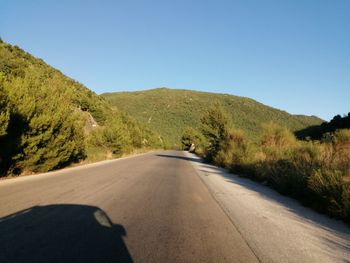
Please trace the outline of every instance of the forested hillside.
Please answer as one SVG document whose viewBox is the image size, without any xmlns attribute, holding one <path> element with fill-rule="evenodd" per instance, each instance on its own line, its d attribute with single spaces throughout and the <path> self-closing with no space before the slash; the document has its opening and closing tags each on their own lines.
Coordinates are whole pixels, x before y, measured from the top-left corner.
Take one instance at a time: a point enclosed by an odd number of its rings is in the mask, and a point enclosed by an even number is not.
<svg viewBox="0 0 350 263">
<path fill-rule="evenodd" d="M 162 144 L 159 137 L 139 123 L 120 111 L 79 83 L 67 77 L 41 60 L 34 57 L 17 47 L 6 43 L 0 40 L 0 175 L 43 172 L 66 166 L 71 163 L 86 159 L 97 160 L 120 155 L 136 148 L 149 147 L 158 147 Z"/>
<path fill-rule="evenodd" d="M 186 90 L 177 90 L 162 88 L 153 90 L 134 92 L 126 92 L 106 93 L 101 95 L 115 105 L 152 129 L 157 130 L 164 138 L 168 138 L 171 146 L 180 142 L 180 137 L 188 126 L 198 130 L 200 125 L 200 117 L 204 111 L 208 109 L 214 102 L 219 102 L 228 113 L 231 121 L 235 127 L 244 130 L 249 137 L 254 139 L 258 139 L 262 123 L 271 122 L 287 127 L 292 131 L 300 130 L 311 125 L 318 125 L 323 121 L 315 116 L 292 115 L 280 110 L 267 106 L 248 98 L 229 95 L 201 92 Z"/>
</svg>

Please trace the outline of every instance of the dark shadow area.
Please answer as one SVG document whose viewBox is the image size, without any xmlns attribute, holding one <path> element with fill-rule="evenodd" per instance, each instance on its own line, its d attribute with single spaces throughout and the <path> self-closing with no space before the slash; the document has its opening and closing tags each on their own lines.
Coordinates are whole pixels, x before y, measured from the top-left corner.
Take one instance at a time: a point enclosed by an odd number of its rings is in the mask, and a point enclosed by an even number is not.
<svg viewBox="0 0 350 263">
<path fill-rule="evenodd" d="M 339 115 L 334 116 L 333 119 L 328 122 L 324 122 L 319 125 L 315 125 L 311 126 L 305 128 L 294 132 L 295 136 L 300 139 L 304 139 L 309 138 L 313 140 L 319 140 L 323 138 L 327 133 L 332 133 L 340 129 L 349 129 L 350 127 L 350 111 L 347 116 L 343 116 Z"/>
<path fill-rule="evenodd" d="M 39 263 L 42 262 L 86 262 L 133 262 L 126 246 L 123 240 L 123 236 L 126 236 L 126 231 L 122 225 L 114 225 L 106 214 L 101 209 L 91 206 L 63 204 L 59 205 L 37 206 L 30 208 L 0 219 L 0 262 L 4 263 L 27 262 Z"/>
<path fill-rule="evenodd" d="M 171 158 L 183 160 L 195 162 L 201 163 L 205 163 L 200 159 L 194 158 L 182 156 L 171 155 L 161 154 L 157 154 L 155 155 L 160 157 L 167 158 Z"/>
<path fill-rule="evenodd" d="M 21 138 L 25 129 L 27 128 L 27 124 L 25 121 L 25 117 L 17 113 L 12 113 L 6 135 L 0 137 L 0 177 L 6 175 L 11 166 L 14 166 L 15 161 L 12 159 L 22 151 L 20 147 L 21 143 Z M 14 169 L 13 172 L 14 174 L 18 174 L 21 172 L 17 169 Z"/>
<path fill-rule="evenodd" d="M 48 146 L 44 143 L 38 143 L 38 139 L 32 139 L 37 137 L 36 132 L 31 131 L 27 117 L 16 112 L 12 112 L 9 121 L 8 126 L 4 135 L 0 136 L 0 177 L 8 175 L 20 175 L 22 171 L 27 168 L 20 164 L 19 163 L 27 158 L 25 151 L 25 143 L 23 143 L 23 137 L 29 137 L 36 142 L 35 147 L 41 149 L 43 149 Z M 84 150 L 80 150 L 73 154 L 71 154 L 69 158 L 61 158 L 57 165 L 49 168 L 49 170 L 56 170 L 67 166 L 73 163 L 77 163 L 86 158 L 86 154 Z M 38 165 L 50 162 L 50 157 L 45 159 L 41 159 L 35 164 Z M 60 135 L 62 128 L 56 129 L 56 133 L 51 134 L 51 137 Z M 67 149 L 59 149 L 59 147 L 62 147 L 59 143 L 54 145 L 57 149 L 58 153 Z M 57 154 L 56 158 L 60 156 Z M 60 128 L 60 125 L 56 126 Z"/>
</svg>

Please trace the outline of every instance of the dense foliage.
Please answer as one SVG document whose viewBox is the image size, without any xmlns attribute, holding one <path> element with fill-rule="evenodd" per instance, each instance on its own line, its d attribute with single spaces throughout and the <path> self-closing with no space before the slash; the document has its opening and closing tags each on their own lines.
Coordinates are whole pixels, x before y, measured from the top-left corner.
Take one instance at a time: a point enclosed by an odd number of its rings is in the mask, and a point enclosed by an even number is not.
<svg viewBox="0 0 350 263">
<path fill-rule="evenodd" d="M 318 118 L 298 115 L 291 115 L 286 112 L 275 109 L 264 105 L 251 99 L 224 94 L 220 94 L 201 92 L 186 90 L 175 90 L 165 88 L 136 92 L 122 92 L 101 94 L 102 96 L 115 105 L 152 129 L 158 131 L 163 137 L 167 138 L 169 146 L 179 145 L 182 135 L 187 127 L 192 127 L 199 131 L 201 124 L 200 118 L 202 114 L 217 100 L 227 112 L 229 120 L 238 128 L 246 132 L 247 135 L 254 140 L 258 140 L 261 126 L 264 122 L 272 121 L 280 125 L 286 126 L 293 131 L 302 129 L 311 125 L 318 125 L 323 121 Z"/>
<path fill-rule="evenodd" d="M 157 136 L 142 125 L 120 112 L 103 99 L 80 84 L 47 65 L 41 60 L 35 58 L 19 48 L 0 41 L 0 175 L 40 172 L 52 170 L 86 158 L 97 159 L 104 159 L 109 156 L 117 156 L 136 148 L 161 146 L 161 142 Z"/>
<path fill-rule="evenodd" d="M 286 128 L 271 122 L 263 125 L 259 141 L 252 141 L 243 131 L 235 129 L 227 123 L 227 115 L 222 108 L 215 106 L 207 111 L 202 118 L 203 126 L 211 128 L 202 130 L 204 140 L 197 144 L 196 152 L 215 164 L 228 168 L 234 172 L 266 183 L 280 192 L 294 197 L 300 200 L 305 204 L 335 217 L 344 219 L 350 222 L 350 129 L 337 130 L 329 136 L 320 141 L 300 141 Z"/>
<path fill-rule="evenodd" d="M 318 125 L 314 125 L 301 130 L 295 132 L 295 134 L 298 138 L 302 139 L 306 139 L 319 140 L 327 136 L 331 133 L 334 132 L 339 129 L 350 129 L 350 111 L 347 116 L 342 117 L 339 115 L 334 116 L 332 120 L 329 122 L 323 122 L 322 124 Z"/>
<path fill-rule="evenodd" d="M 229 133 L 230 123 L 228 115 L 224 111 L 221 105 L 216 103 L 204 113 L 201 119 L 202 126 L 201 127 L 201 131 L 203 135 L 207 140 L 208 144 L 206 150 L 207 156 L 206 156 L 208 160 L 212 160 L 224 146 L 224 144 L 227 138 Z"/>
<path fill-rule="evenodd" d="M 196 130 L 191 127 L 187 127 L 184 132 L 184 133 L 181 138 L 181 141 L 183 150 L 189 150 L 191 151 L 195 149 L 196 148 L 201 147 L 201 144 L 203 141 L 204 140 L 202 134 Z"/>
</svg>

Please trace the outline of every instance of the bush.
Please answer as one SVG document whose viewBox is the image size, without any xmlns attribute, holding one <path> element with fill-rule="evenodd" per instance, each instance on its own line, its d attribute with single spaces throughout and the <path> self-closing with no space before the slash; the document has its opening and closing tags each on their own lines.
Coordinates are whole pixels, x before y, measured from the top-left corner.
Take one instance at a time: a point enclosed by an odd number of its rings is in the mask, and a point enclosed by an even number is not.
<svg viewBox="0 0 350 263">
<path fill-rule="evenodd" d="M 6 135 L 7 133 L 7 129 L 10 121 L 11 109 L 10 104 L 7 93 L 5 91 L 2 85 L 1 75 L 0 78 L 0 138 Z"/>
<path fill-rule="evenodd" d="M 65 95 L 58 92 L 58 86 L 61 84 L 48 79 L 44 80 L 42 75 L 31 70 L 22 78 L 16 78 L 9 81 L 4 81 L 4 86 L 8 93 L 8 97 L 13 106 L 13 114 L 8 127 L 10 134 L 8 138 L 8 143 L 18 147 L 18 152 L 11 157 L 12 165 L 11 169 L 13 173 L 19 173 L 25 170 L 31 172 L 46 172 L 61 167 L 84 157 L 84 145 L 83 124 L 78 118 L 78 114 L 66 101 Z M 51 90 L 46 89 L 45 86 L 51 84 Z M 52 95 L 56 100 L 50 99 Z"/>
<path fill-rule="evenodd" d="M 350 129 L 344 129 L 340 130 L 337 130 L 334 134 L 332 144 L 333 149 L 332 150 L 333 155 L 332 160 L 333 168 L 338 170 L 343 171 L 342 176 L 350 176 Z"/>
<path fill-rule="evenodd" d="M 116 156 L 120 156 L 122 153 L 130 151 L 132 147 L 132 142 L 126 129 L 125 125 L 117 120 L 116 120 L 112 122 L 111 121 L 110 126 L 106 127 L 100 127 L 92 131 L 88 139 L 88 144 L 99 147 L 108 149 Z"/>
<path fill-rule="evenodd" d="M 263 150 L 266 155 L 267 159 L 271 159 L 273 160 L 281 158 L 287 158 L 293 148 L 297 146 L 297 141 L 293 134 L 286 128 L 270 122 L 270 123 L 263 125 L 262 133 L 261 138 L 261 145 Z"/>
<path fill-rule="evenodd" d="M 207 110 L 204 114 L 201 119 L 201 131 L 205 139 L 208 143 L 205 150 L 206 152 L 206 157 L 208 161 L 212 161 L 221 149 L 227 140 L 231 126 L 229 119 L 227 114 L 219 103 L 215 103 L 214 105 Z"/>
<path fill-rule="evenodd" d="M 212 161 L 216 164 L 228 168 L 234 172 L 245 175 L 260 181 L 264 181 L 280 192 L 294 197 L 306 204 L 335 217 L 350 221 L 350 192 L 348 179 L 350 168 L 350 130 L 339 130 L 321 142 L 305 141 L 297 141 L 292 133 L 287 129 L 272 123 L 263 126 L 260 145 L 256 145 L 248 140 L 241 131 L 233 130 L 226 136 L 212 136 L 207 138 L 215 138 L 217 147 L 206 148 L 213 157 Z"/>
<path fill-rule="evenodd" d="M 198 149 L 202 147 L 203 147 L 204 138 L 203 137 L 200 133 L 191 127 L 187 127 L 184 132 L 181 138 L 182 149 L 185 150 L 190 150 L 192 146 L 194 149 Z"/>
<path fill-rule="evenodd" d="M 0 176 L 2 176 L 6 171 L 11 162 L 11 155 L 12 149 L 15 147 L 10 147 L 13 145 L 9 145 L 8 130 L 10 123 L 12 115 L 11 107 L 7 92 L 4 89 L 2 83 L 1 74 L 0 76 L 0 150 Z"/>
<path fill-rule="evenodd" d="M 341 218 L 350 219 L 349 185 L 345 183 L 342 177 L 342 172 L 336 170 L 332 171 L 327 170 L 323 169 L 319 169 L 314 171 L 308 181 L 308 188 L 310 191 L 313 198 L 313 202 L 312 205 L 321 211 L 326 212 L 331 215 L 335 217 Z"/>
<path fill-rule="evenodd" d="M 235 172 L 245 173 L 249 168 L 253 159 L 254 153 L 254 149 L 252 144 L 247 139 L 243 131 L 235 129 L 232 129 L 229 134 L 225 141 L 222 145 L 222 148 L 214 158 L 214 163 L 221 166 L 228 168 Z"/>
</svg>

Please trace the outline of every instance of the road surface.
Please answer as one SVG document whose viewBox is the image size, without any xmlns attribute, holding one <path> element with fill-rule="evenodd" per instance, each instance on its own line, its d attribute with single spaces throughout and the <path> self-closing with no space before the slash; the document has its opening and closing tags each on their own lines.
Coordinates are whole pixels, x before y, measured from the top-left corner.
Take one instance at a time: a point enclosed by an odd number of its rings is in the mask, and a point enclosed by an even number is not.
<svg viewBox="0 0 350 263">
<path fill-rule="evenodd" d="M 170 151 L 160 151 L 133 157 L 99 163 L 60 171 L 52 173 L 0 181 L 0 262 L 264 262 L 325 262 L 330 261 L 349 262 L 350 256 L 349 230 L 347 226 L 301 207 L 298 203 L 280 196 L 267 188 L 246 180 L 227 174 L 222 170 L 203 163 L 195 156 L 184 152 Z"/>
<path fill-rule="evenodd" d="M 183 152 L 158 152 L 84 167 L 80 167 L 48 175 L 39 175 L 26 178 L 12 179 L 0 183 L 0 262 L 183 262 L 257 262 L 257 258 L 224 212 L 201 181 L 190 162 L 182 159 Z"/>
</svg>

